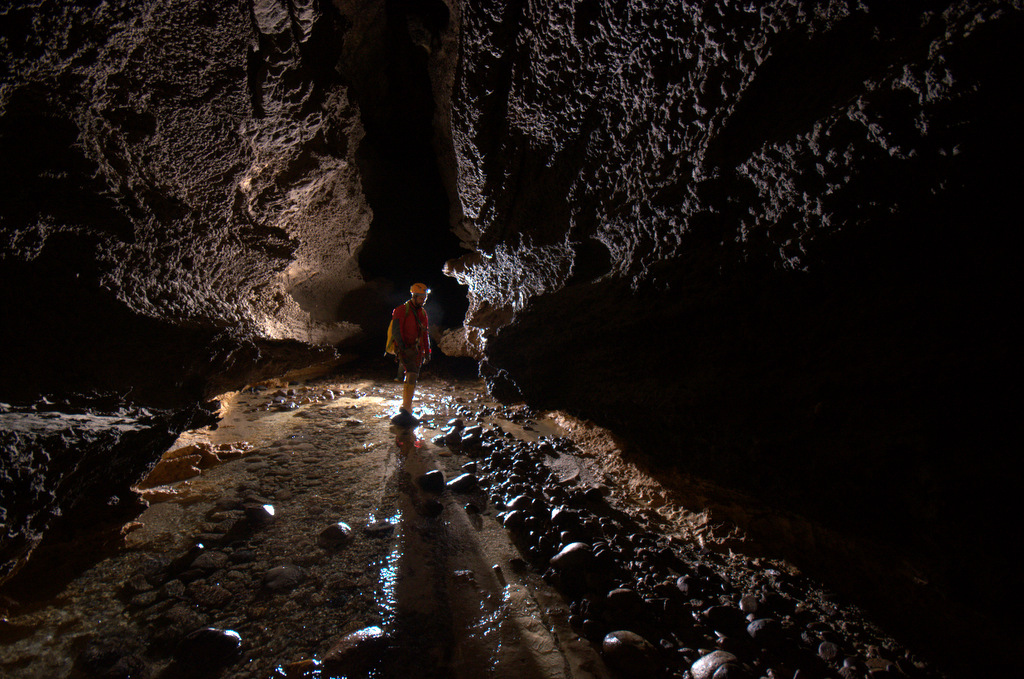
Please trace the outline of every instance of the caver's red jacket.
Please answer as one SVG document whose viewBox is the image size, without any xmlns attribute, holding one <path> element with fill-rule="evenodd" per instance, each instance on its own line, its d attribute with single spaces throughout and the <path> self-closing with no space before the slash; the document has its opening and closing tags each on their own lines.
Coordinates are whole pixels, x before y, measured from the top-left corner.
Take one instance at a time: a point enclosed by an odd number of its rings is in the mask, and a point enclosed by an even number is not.
<svg viewBox="0 0 1024 679">
<path fill-rule="evenodd" d="M 423 308 L 416 309 L 410 300 L 394 309 L 392 318 L 399 321 L 402 344 L 407 348 L 416 347 L 419 351 L 419 356 L 421 360 L 425 357 L 430 355 L 431 351 L 429 339 L 427 314 Z"/>
</svg>

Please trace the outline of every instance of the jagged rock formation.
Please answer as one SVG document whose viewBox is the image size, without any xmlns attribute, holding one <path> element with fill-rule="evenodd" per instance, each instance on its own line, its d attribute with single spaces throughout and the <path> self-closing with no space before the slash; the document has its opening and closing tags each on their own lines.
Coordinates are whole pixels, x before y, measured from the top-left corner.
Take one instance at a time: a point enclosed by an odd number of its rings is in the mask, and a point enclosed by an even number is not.
<svg viewBox="0 0 1024 679">
<path fill-rule="evenodd" d="M 19 409 L 6 406 L 0 412 L 0 453 L 3 463 L 0 473 L 0 486 L 3 490 L 2 518 L 5 531 L 3 546 L 4 563 L 0 575 L 6 578 L 39 544 L 57 516 L 66 516 L 62 532 L 66 535 L 87 535 L 108 521 L 124 523 L 134 517 L 144 505 L 123 481 L 145 475 L 154 455 L 158 457 L 182 430 L 214 422 L 215 418 L 198 408 L 167 412 L 124 407 L 111 409 L 112 403 L 91 403 L 89 410 L 56 403 L 45 407 Z"/>
<path fill-rule="evenodd" d="M 952 601 L 1009 572 L 1006 560 L 972 558 L 998 544 L 1002 523 L 977 520 L 1006 510 L 1009 453 L 1018 436 L 1018 336 L 1008 321 L 1021 293 L 1016 188 L 1020 185 L 1023 10 L 1019 1 L 676 3 L 624 0 L 575 2 L 252 0 L 246 3 L 108 2 L 89 8 L 37 0 L 0 10 L 0 154 L 0 275 L 7 332 L 0 400 L 19 406 L 103 395 L 127 404 L 198 414 L 197 402 L 272 370 L 321 358 L 365 340 L 377 352 L 388 311 L 410 279 L 423 279 L 447 298 L 431 319 L 459 326 L 458 285 L 437 275 L 440 265 L 470 292 L 466 327 L 444 335 L 449 351 L 477 358 L 495 393 L 581 414 L 623 432 L 660 463 L 715 478 L 836 527 L 895 544 L 920 563 L 936 596 Z M 8 534 L 0 544 L 1 578 L 57 511 L 91 495 L 87 487 L 65 498 L 47 460 L 6 451 L 2 495 Z M 55 480 L 32 499 L 13 491 L 27 474 Z M 201 415 L 152 428 L 163 439 Z M 25 442 L 7 438 L 4 450 L 23 450 Z M 15 519 L 32 515 L 32 535 Z"/>
</svg>

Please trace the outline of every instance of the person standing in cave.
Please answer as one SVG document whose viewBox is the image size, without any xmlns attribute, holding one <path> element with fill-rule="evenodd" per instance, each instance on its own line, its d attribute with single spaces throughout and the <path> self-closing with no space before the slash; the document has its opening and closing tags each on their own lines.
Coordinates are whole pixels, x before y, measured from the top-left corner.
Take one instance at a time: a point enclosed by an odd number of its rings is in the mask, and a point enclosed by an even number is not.
<svg viewBox="0 0 1024 679">
<path fill-rule="evenodd" d="M 423 307 L 430 291 L 423 283 L 415 283 L 410 287 L 411 299 L 394 309 L 388 335 L 387 352 L 395 354 L 404 372 L 404 385 L 403 404 L 399 412 L 392 420 L 394 424 L 408 426 L 418 424 L 418 420 L 412 415 L 412 399 L 422 367 L 430 360 L 431 354 L 428 327 L 428 317 Z"/>
</svg>

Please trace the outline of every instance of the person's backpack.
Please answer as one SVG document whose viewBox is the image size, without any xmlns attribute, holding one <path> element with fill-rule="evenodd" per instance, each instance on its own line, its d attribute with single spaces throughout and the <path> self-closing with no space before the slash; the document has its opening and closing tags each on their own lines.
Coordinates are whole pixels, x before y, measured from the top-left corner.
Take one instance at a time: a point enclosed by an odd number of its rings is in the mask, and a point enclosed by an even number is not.
<svg viewBox="0 0 1024 679">
<path fill-rule="evenodd" d="M 392 319 L 388 324 L 385 350 L 386 354 L 396 355 L 397 352 L 392 331 L 394 324 Z"/>
<path fill-rule="evenodd" d="M 392 332 L 394 324 L 392 320 L 388 325 L 385 352 L 393 355 L 397 354 L 394 338 Z M 423 333 L 424 327 L 421 322 L 418 314 L 414 312 L 414 318 L 416 322 L 419 333 Z M 402 305 L 404 311 L 402 320 L 404 321 L 404 316 L 409 314 L 409 302 Z"/>
</svg>

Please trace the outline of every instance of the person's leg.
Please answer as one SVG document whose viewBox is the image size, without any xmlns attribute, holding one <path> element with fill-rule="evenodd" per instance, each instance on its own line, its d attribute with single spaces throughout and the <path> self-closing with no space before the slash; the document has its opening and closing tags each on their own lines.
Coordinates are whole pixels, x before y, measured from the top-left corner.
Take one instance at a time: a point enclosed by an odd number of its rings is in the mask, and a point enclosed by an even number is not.
<svg viewBox="0 0 1024 679">
<path fill-rule="evenodd" d="M 403 404 L 402 408 L 411 414 L 412 412 L 412 402 L 416 384 L 416 375 L 410 371 L 407 371 L 405 377 L 403 400 Z"/>
<path fill-rule="evenodd" d="M 406 369 L 402 408 L 412 415 L 412 402 L 416 386 L 419 376 L 422 358 L 414 353 L 406 357 L 405 362 Z"/>
</svg>

